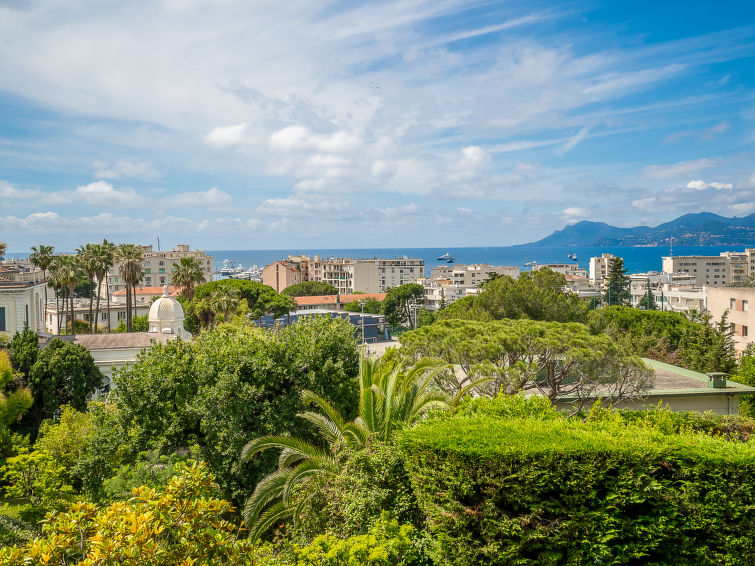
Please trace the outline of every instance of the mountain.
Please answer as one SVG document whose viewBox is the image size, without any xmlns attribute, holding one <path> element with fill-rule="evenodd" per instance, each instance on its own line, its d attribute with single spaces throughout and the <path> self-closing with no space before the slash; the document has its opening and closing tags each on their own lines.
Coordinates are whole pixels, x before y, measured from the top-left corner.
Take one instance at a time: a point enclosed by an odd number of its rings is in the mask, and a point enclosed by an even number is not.
<svg viewBox="0 0 755 566">
<path fill-rule="evenodd" d="M 582 221 L 565 227 L 538 241 L 527 245 L 560 246 L 566 245 L 587 246 L 655 246 L 668 245 L 670 237 L 674 237 L 674 243 L 678 245 L 755 245 L 755 213 L 741 218 L 735 217 L 730 218 L 707 212 L 688 214 L 654 227 L 642 226 L 627 228 L 615 227 L 602 222 Z"/>
</svg>

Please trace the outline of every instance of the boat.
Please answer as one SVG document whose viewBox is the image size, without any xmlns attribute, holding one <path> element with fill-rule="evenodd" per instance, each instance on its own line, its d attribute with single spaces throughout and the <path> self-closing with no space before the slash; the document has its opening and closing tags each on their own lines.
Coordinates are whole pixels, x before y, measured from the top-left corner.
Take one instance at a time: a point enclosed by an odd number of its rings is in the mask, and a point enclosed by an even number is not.
<svg viewBox="0 0 755 566">
<path fill-rule="evenodd" d="M 573 254 L 572 254 L 571 258 L 573 261 L 577 261 L 578 257 L 577 259 L 577 254 L 575 253 Z"/>
<path fill-rule="evenodd" d="M 440 261 L 445 261 L 449 263 L 451 263 L 455 262 L 455 258 L 450 253 L 446 252 L 446 253 L 442 255 L 437 257 L 436 259 Z"/>
<path fill-rule="evenodd" d="M 524 264 L 524 266 L 528 267 L 532 267 L 537 265 L 537 262 L 535 261 L 529 261 Z"/>
</svg>

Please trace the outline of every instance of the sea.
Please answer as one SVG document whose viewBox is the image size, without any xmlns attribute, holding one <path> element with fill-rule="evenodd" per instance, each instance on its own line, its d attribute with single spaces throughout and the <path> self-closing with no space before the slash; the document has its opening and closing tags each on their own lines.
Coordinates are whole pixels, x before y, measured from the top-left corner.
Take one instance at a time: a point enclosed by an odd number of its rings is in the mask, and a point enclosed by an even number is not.
<svg viewBox="0 0 755 566">
<path fill-rule="evenodd" d="M 261 267 L 291 255 L 318 255 L 322 257 L 383 258 L 407 257 L 424 259 L 426 268 L 448 264 L 436 258 L 447 253 L 451 254 L 457 264 L 487 263 L 493 265 L 506 265 L 517 266 L 524 270 L 530 269 L 524 264 L 535 261 L 539 264 L 554 263 L 566 263 L 589 269 L 589 258 L 606 252 L 624 258 L 625 267 L 629 273 L 661 271 L 662 257 L 671 255 L 718 255 L 724 251 L 744 251 L 746 246 L 674 246 L 673 251 L 668 247 L 623 247 L 615 246 L 597 247 L 521 245 L 505 247 L 414 248 L 322 249 L 240 250 L 206 250 L 213 256 L 216 270 L 221 269 L 224 260 L 246 269 L 254 265 Z M 576 254 L 577 260 L 570 259 L 568 254 Z"/>
<path fill-rule="evenodd" d="M 645 247 L 607 246 L 603 247 L 522 245 L 503 247 L 414 248 L 374 248 L 312 249 L 308 248 L 265 250 L 207 250 L 208 254 L 213 256 L 215 269 L 219 271 L 227 258 L 229 264 L 246 269 L 254 265 L 261 267 L 291 255 L 317 255 L 323 257 L 376 258 L 394 258 L 403 256 L 423 259 L 427 269 L 448 263 L 437 259 L 441 255 L 448 253 L 453 256 L 456 264 L 487 263 L 493 265 L 512 265 L 527 271 L 526 263 L 535 262 L 539 264 L 556 263 L 570 263 L 589 270 L 589 258 L 606 252 L 624 258 L 625 267 L 629 273 L 660 271 L 662 266 L 662 257 L 672 255 L 718 255 L 724 251 L 744 251 L 745 247 L 755 247 L 755 243 L 751 246 L 674 246 L 673 251 L 667 246 Z M 28 253 L 8 253 L 6 258 L 26 258 Z M 576 254 L 577 260 L 570 259 L 569 254 Z"/>
</svg>

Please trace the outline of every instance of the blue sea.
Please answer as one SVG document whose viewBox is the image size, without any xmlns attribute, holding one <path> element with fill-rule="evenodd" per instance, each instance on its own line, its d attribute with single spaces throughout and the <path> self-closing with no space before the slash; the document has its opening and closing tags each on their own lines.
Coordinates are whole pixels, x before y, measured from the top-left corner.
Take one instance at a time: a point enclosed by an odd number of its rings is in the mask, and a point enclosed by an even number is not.
<svg viewBox="0 0 755 566">
<path fill-rule="evenodd" d="M 669 247 L 592 247 L 523 245 L 506 247 L 423 248 L 320 249 L 250 250 L 207 250 L 214 258 L 216 271 L 220 269 L 225 259 L 247 268 L 253 265 L 263 266 L 291 255 L 318 255 L 322 257 L 389 258 L 405 256 L 424 259 L 426 268 L 447 264 L 435 258 L 449 252 L 458 264 L 487 263 L 494 265 L 513 265 L 525 269 L 524 264 L 533 261 L 540 263 L 574 263 L 588 270 L 590 257 L 608 253 L 623 257 L 626 270 L 631 273 L 661 270 L 662 257 L 670 255 Z M 674 246 L 673 255 L 718 255 L 723 251 L 743 251 L 746 246 Z M 570 260 L 567 254 L 577 254 L 577 261 Z"/>
<path fill-rule="evenodd" d="M 456 264 L 488 263 L 494 265 L 512 265 L 525 269 L 524 264 L 533 261 L 541 264 L 550 263 L 573 263 L 588 270 L 590 257 L 608 253 L 623 257 L 627 271 L 631 273 L 661 270 L 661 258 L 670 254 L 670 247 L 595 247 L 521 245 L 505 247 L 420 248 L 318 249 L 241 250 L 206 250 L 214 259 L 216 271 L 221 268 L 223 260 L 227 259 L 235 265 L 242 265 L 245 269 L 253 265 L 263 266 L 291 255 L 319 255 L 323 257 L 379 258 L 407 257 L 423 259 L 427 268 L 447 263 L 437 260 L 438 256 L 448 253 L 454 256 Z M 718 255 L 723 251 L 743 251 L 746 246 L 674 246 L 672 255 Z M 28 253 L 6 253 L 7 258 L 25 258 Z M 576 254 L 578 259 L 574 261 L 568 258 L 568 254 Z"/>
</svg>

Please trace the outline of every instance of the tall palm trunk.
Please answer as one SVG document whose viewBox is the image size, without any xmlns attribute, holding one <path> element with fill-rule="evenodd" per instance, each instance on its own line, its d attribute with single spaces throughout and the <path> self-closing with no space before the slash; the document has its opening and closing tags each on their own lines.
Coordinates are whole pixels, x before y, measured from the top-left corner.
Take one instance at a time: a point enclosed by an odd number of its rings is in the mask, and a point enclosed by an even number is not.
<svg viewBox="0 0 755 566">
<path fill-rule="evenodd" d="M 101 291 L 101 280 L 98 276 L 97 281 L 97 298 L 95 314 L 94 327 L 94 331 L 96 335 L 98 333 L 99 313 L 100 309 Z"/>
<path fill-rule="evenodd" d="M 56 307 L 57 327 L 57 334 L 60 335 L 61 333 L 61 315 L 60 294 L 59 289 L 55 288 Z"/>
<path fill-rule="evenodd" d="M 70 299 L 71 309 L 71 317 L 70 321 L 71 327 L 71 335 L 75 335 L 75 322 L 74 299 L 74 291 L 75 285 L 73 286 L 69 286 Z"/>
<path fill-rule="evenodd" d="M 137 315 L 137 298 L 136 287 L 137 283 L 134 283 L 134 286 L 132 287 L 133 299 L 132 303 L 133 307 L 132 324 L 133 326 L 133 322 Z"/>
<path fill-rule="evenodd" d="M 106 284 L 106 290 L 107 312 L 107 323 L 108 333 L 112 332 L 111 331 L 111 314 L 110 301 L 109 284 Z"/>
<path fill-rule="evenodd" d="M 128 281 L 126 284 L 126 320 L 127 332 L 131 332 L 132 327 L 131 310 L 132 295 L 131 294 L 131 286 Z"/>
<path fill-rule="evenodd" d="M 90 287 L 89 300 L 89 333 L 92 334 L 93 330 L 93 320 L 92 316 L 93 312 L 93 288 L 94 282 L 93 278 L 89 280 Z"/>
</svg>

